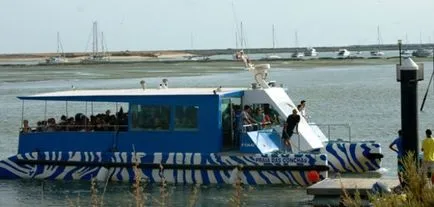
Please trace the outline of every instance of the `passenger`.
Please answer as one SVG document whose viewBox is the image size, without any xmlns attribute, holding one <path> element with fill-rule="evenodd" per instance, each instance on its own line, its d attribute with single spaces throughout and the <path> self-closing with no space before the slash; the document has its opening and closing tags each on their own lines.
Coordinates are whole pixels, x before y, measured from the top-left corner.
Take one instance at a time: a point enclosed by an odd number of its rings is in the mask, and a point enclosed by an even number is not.
<svg viewBox="0 0 434 207">
<path fill-rule="evenodd" d="M 301 116 L 303 116 L 307 121 L 308 117 L 306 113 L 306 101 L 304 100 L 303 99 L 300 103 L 301 107 L 300 111 L 299 109 Z"/>
<path fill-rule="evenodd" d="M 256 122 L 251 116 L 250 113 L 251 115 L 251 107 L 249 105 L 245 105 L 244 108 L 243 113 L 242 111 L 243 124 L 246 125 L 251 125 L 246 127 L 248 128 L 245 129 L 252 130 L 253 130 L 253 124 L 257 123 Z"/>
<path fill-rule="evenodd" d="M 67 123 L 67 117 L 64 115 L 62 115 L 59 123 L 58 124 L 58 130 L 65 131 L 66 131 Z"/>
<path fill-rule="evenodd" d="M 423 159 L 423 168 L 428 174 L 428 178 L 432 178 L 431 177 L 432 170 L 434 170 L 434 139 L 432 136 L 432 131 L 429 129 L 427 129 L 426 132 L 426 137 L 423 141 L 422 145 Z"/>
<path fill-rule="evenodd" d="M 279 124 L 280 122 L 278 113 L 273 109 L 271 108 L 269 104 L 265 104 L 263 105 L 264 107 L 264 111 L 266 115 L 267 113 L 269 117 L 270 117 L 272 124 Z"/>
<path fill-rule="evenodd" d="M 254 120 L 258 123 L 261 123 L 264 119 L 264 114 L 260 107 L 259 107 L 255 109 L 255 113 L 253 115 Z"/>
<path fill-rule="evenodd" d="M 265 127 L 265 126 L 270 124 L 271 122 L 271 121 L 270 117 L 266 114 L 264 112 L 261 108 L 257 108 L 255 111 L 254 118 L 257 123 L 261 123 L 263 125 L 260 127 Z"/>
<path fill-rule="evenodd" d="M 28 133 L 32 132 L 32 130 L 29 126 L 29 124 L 28 120 L 23 120 L 23 125 L 21 133 Z"/>
<path fill-rule="evenodd" d="M 397 153 L 397 165 L 398 177 L 401 184 L 402 186 L 403 184 L 403 178 L 402 180 L 403 172 L 404 168 L 403 167 L 402 161 L 404 150 L 403 152 L 402 143 L 402 130 L 399 130 L 398 132 L 398 136 L 389 146 L 389 148 Z"/>
<path fill-rule="evenodd" d="M 36 132 L 37 131 L 38 132 L 42 132 L 43 130 L 43 126 L 42 121 L 38 121 L 37 124 Z"/>
<path fill-rule="evenodd" d="M 54 118 L 49 118 L 47 121 L 47 126 L 46 131 L 48 132 L 52 132 L 57 131 L 57 129 L 56 122 Z"/>
<path fill-rule="evenodd" d="M 288 116 L 288 117 L 284 126 L 284 128 L 282 134 L 282 138 L 284 142 L 285 147 L 291 152 L 292 152 L 292 149 L 290 140 L 295 128 L 297 134 L 298 132 L 298 124 L 300 121 L 300 117 L 297 113 L 297 109 L 293 109 L 292 114 Z"/>
</svg>

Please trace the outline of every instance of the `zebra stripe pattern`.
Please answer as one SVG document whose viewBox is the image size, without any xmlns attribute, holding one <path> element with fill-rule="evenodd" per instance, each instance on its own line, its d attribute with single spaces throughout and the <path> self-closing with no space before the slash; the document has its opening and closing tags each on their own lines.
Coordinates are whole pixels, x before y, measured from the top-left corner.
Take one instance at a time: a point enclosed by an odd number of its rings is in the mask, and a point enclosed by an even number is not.
<svg viewBox="0 0 434 207">
<path fill-rule="evenodd" d="M 113 153 L 91 152 L 47 152 L 39 153 L 35 152 L 16 155 L 0 162 L 0 178 L 13 179 L 23 178 L 32 179 L 75 180 L 89 180 L 93 178 L 104 180 L 128 181 L 132 182 L 136 177 L 136 171 L 141 179 L 150 182 L 164 182 L 179 184 L 231 184 L 239 179 L 242 183 L 251 185 L 264 184 L 286 184 L 304 186 L 312 184 L 308 177 L 308 170 L 295 170 L 285 169 L 285 167 L 296 166 L 327 166 L 327 156 L 323 154 L 290 154 L 262 155 L 258 154 L 250 155 L 234 155 L 187 153 L 155 153 L 151 154 L 118 152 Z M 322 180 L 327 177 L 327 171 L 322 171 L 318 174 Z M 154 167 L 144 167 L 140 165 L 146 165 Z M 129 166 L 117 166 L 127 164 Z"/>
<path fill-rule="evenodd" d="M 327 155 L 328 159 L 328 163 L 332 172 L 354 172 L 358 173 L 378 170 L 381 166 L 381 159 L 377 157 L 370 155 L 377 154 L 381 154 L 381 147 L 379 143 L 363 142 L 354 143 L 346 142 L 332 142 L 328 143 L 324 150 Z"/>
</svg>

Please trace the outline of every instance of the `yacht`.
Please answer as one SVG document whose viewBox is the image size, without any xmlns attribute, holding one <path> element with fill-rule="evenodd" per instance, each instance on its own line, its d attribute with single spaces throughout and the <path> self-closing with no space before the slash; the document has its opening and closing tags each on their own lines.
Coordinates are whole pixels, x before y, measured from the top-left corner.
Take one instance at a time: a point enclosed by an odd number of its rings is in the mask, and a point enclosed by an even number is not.
<svg viewBox="0 0 434 207">
<path fill-rule="evenodd" d="M 372 51 L 370 52 L 371 56 L 378 57 L 384 56 L 384 52 L 383 52 L 379 50 L 374 50 L 376 51 Z"/>
<path fill-rule="evenodd" d="M 68 61 L 68 60 L 65 56 L 63 50 L 63 46 L 60 39 L 60 35 L 58 31 L 57 33 L 57 52 L 55 56 L 52 56 L 45 59 L 45 64 L 58 64 L 67 63 Z"/>
<path fill-rule="evenodd" d="M 381 46 L 382 42 L 381 44 L 381 40 L 380 29 L 378 25 L 377 28 L 377 37 L 378 47 L 377 49 L 370 52 L 371 56 L 378 57 L 384 56 L 384 52 L 383 52 L 380 50 Z"/>
<path fill-rule="evenodd" d="M 338 53 L 337 54 L 338 58 L 345 58 L 349 57 L 351 53 L 346 49 L 339 49 Z"/>
<path fill-rule="evenodd" d="M 266 56 L 267 57 L 262 58 L 262 60 L 270 60 L 281 59 L 281 57 L 275 54 L 276 41 L 275 38 L 276 40 L 275 33 L 275 27 L 273 23 L 272 28 L 272 45 L 273 53 Z"/>
<path fill-rule="evenodd" d="M 102 63 L 109 62 L 110 60 L 110 56 L 108 55 L 106 50 L 107 48 L 104 41 L 104 35 L 101 31 L 101 35 L 100 37 L 98 33 L 98 24 L 95 20 L 95 22 L 93 22 L 92 37 L 93 35 L 92 47 L 92 53 L 90 53 L 87 57 L 82 60 L 81 59 L 81 63 L 91 63 L 89 64 L 98 63 Z M 101 48 L 99 48 L 99 40 L 98 42 L 99 37 L 101 38 Z"/>
<path fill-rule="evenodd" d="M 314 57 L 318 56 L 318 53 L 315 48 L 311 47 L 308 48 L 307 47 L 304 53 L 304 56 L 309 57 Z"/>
<path fill-rule="evenodd" d="M 433 50 L 429 49 L 420 48 L 418 49 L 417 50 L 412 52 L 412 56 L 417 57 L 428 57 L 433 55 Z"/>
</svg>

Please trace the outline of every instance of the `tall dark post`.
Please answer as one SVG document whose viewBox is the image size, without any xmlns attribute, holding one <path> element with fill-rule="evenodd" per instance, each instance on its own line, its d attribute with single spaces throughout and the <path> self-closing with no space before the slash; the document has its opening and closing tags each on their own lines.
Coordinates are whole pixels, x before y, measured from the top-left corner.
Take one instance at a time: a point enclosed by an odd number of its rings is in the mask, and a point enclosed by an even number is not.
<svg viewBox="0 0 434 207">
<path fill-rule="evenodd" d="M 417 88 L 419 80 L 423 80 L 423 65 L 417 65 L 410 57 L 405 57 L 401 65 L 397 65 L 397 80 L 401 82 L 401 113 L 402 137 L 402 144 L 405 156 L 408 152 L 413 152 L 415 156 L 415 159 L 417 159 L 419 152 L 418 120 Z"/>
<path fill-rule="evenodd" d="M 402 65 L 402 52 L 401 47 L 402 49 L 402 40 L 398 40 L 398 44 L 399 58 L 399 65 Z"/>
</svg>

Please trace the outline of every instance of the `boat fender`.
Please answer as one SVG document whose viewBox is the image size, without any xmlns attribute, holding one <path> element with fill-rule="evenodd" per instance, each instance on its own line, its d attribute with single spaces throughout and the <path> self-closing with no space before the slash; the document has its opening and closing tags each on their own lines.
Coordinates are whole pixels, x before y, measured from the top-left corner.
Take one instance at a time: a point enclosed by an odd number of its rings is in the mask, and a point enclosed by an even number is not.
<svg viewBox="0 0 434 207">
<path fill-rule="evenodd" d="M 380 159 L 384 157 L 384 155 L 380 153 L 368 153 L 366 157 L 369 159 Z"/>
<path fill-rule="evenodd" d="M 385 184 L 381 182 L 378 182 L 374 183 L 371 189 L 372 193 L 375 194 L 388 194 L 392 192 L 392 190 Z"/>
</svg>

